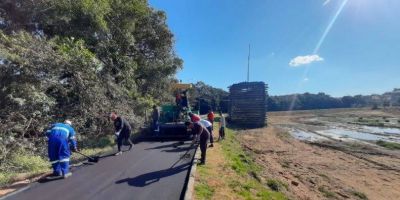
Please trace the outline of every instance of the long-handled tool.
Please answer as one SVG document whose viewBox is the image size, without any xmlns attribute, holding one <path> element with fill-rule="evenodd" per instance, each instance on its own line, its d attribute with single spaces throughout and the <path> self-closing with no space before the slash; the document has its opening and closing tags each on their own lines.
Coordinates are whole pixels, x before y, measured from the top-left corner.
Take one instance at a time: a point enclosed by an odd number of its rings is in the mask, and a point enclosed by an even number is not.
<svg viewBox="0 0 400 200">
<path fill-rule="evenodd" d="M 90 162 L 94 162 L 97 163 L 99 161 L 99 157 L 97 156 L 92 157 L 84 154 L 78 151 L 74 152 L 77 153 L 87 158 L 88 158 L 89 163 Z"/>
<path fill-rule="evenodd" d="M 191 157 L 191 154 L 189 153 L 192 149 L 193 151 L 193 146 L 190 146 L 190 148 L 188 148 L 188 150 L 182 155 L 180 157 L 169 169 L 173 168 L 173 167 L 183 159 L 186 159 Z"/>
</svg>

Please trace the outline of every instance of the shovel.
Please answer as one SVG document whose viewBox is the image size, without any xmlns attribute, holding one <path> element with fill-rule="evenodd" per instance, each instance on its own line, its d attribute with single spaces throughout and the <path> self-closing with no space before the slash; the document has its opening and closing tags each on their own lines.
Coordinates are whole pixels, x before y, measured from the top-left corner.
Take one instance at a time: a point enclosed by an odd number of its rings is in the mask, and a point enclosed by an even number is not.
<svg viewBox="0 0 400 200">
<path fill-rule="evenodd" d="M 87 158 L 88 158 L 89 163 L 90 162 L 94 162 L 97 163 L 99 161 L 99 157 L 97 156 L 91 157 L 82 153 L 78 151 L 75 152 L 77 153 Z"/>
</svg>

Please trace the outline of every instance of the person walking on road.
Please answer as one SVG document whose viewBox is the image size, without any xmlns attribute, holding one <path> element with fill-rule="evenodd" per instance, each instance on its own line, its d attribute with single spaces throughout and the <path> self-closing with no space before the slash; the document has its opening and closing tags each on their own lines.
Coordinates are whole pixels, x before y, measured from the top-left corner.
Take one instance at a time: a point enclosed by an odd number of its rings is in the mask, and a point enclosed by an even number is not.
<svg viewBox="0 0 400 200">
<path fill-rule="evenodd" d="M 209 131 L 210 135 L 210 143 L 209 147 L 213 147 L 214 146 L 213 144 L 214 142 L 212 130 L 213 130 L 212 123 L 207 120 L 202 119 L 198 122 L 200 122 L 203 127 L 204 127 Z"/>
<path fill-rule="evenodd" d="M 159 130 L 158 128 L 158 124 L 160 116 L 160 113 L 158 108 L 155 104 L 153 107 L 152 116 L 152 127 L 154 131 L 158 131 Z"/>
<path fill-rule="evenodd" d="M 210 132 L 209 134 L 208 130 L 201 125 L 200 122 L 185 122 L 185 125 L 192 130 L 192 133 L 196 136 L 193 138 L 199 138 L 200 142 L 201 157 L 199 165 L 204 165 L 206 160 L 207 143 L 209 138 Z M 195 139 L 194 140 L 195 142 Z"/>
<path fill-rule="evenodd" d="M 48 139 L 48 155 L 53 168 L 53 172 L 52 176 L 49 176 L 48 179 L 59 178 L 64 177 L 62 178 L 67 178 L 73 174 L 69 170 L 69 165 L 71 153 L 70 148 L 70 144 L 74 152 L 78 151 L 77 144 L 75 137 L 76 132 L 72 127 L 72 122 L 69 120 L 67 120 L 63 123 L 56 123 L 51 126 L 46 132 Z"/>
<path fill-rule="evenodd" d="M 219 128 L 219 136 L 218 140 L 222 140 L 225 139 L 225 129 L 226 123 L 225 118 L 220 110 L 219 115 L 220 115 Z"/>
<path fill-rule="evenodd" d="M 117 142 L 118 152 L 114 155 L 117 156 L 122 154 L 121 146 L 123 145 L 124 141 L 125 142 L 129 144 L 129 151 L 134 146 L 130 139 L 131 130 L 131 126 L 130 125 L 124 118 L 117 116 L 117 114 L 113 112 L 112 114 L 111 112 L 110 118 L 114 121 L 115 133 L 115 134 L 117 138 Z"/>
</svg>

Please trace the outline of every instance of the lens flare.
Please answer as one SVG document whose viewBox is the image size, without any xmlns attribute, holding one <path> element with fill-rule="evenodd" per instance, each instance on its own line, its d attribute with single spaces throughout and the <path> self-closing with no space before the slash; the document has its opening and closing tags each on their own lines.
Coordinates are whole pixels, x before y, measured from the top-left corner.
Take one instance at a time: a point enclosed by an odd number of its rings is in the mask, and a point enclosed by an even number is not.
<svg viewBox="0 0 400 200">
<path fill-rule="evenodd" d="M 334 16 L 326 28 L 322 36 L 318 42 L 313 52 L 313 54 L 317 54 L 326 37 L 330 31 L 337 19 L 341 13 L 346 4 L 347 4 L 348 0 L 344 0 L 341 4 L 339 8 L 336 12 Z"/>
<path fill-rule="evenodd" d="M 333 17 L 324 31 L 315 48 L 314 47 L 313 55 L 317 55 L 321 46 L 324 42 L 327 36 L 338 18 L 346 5 L 348 2 L 348 0 L 343 0 L 338 9 L 335 13 Z M 309 80 L 308 79 L 309 66 L 305 66 L 305 70 L 304 71 L 303 76 L 298 86 L 298 88 L 301 88 L 303 85 L 305 79 Z M 295 94 L 294 93 L 293 98 L 289 107 L 289 111 L 292 111 L 294 108 L 297 98 L 298 94 Z"/>
</svg>

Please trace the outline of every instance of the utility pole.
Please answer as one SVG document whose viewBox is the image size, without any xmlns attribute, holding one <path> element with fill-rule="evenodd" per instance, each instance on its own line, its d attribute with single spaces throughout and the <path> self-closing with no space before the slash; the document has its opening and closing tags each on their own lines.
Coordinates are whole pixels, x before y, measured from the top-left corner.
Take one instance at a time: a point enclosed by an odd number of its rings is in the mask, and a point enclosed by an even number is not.
<svg viewBox="0 0 400 200">
<path fill-rule="evenodd" d="M 247 82 L 249 82 L 249 78 L 250 68 L 250 43 L 249 46 L 248 59 L 248 63 L 247 78 Z"/>
</svg>

